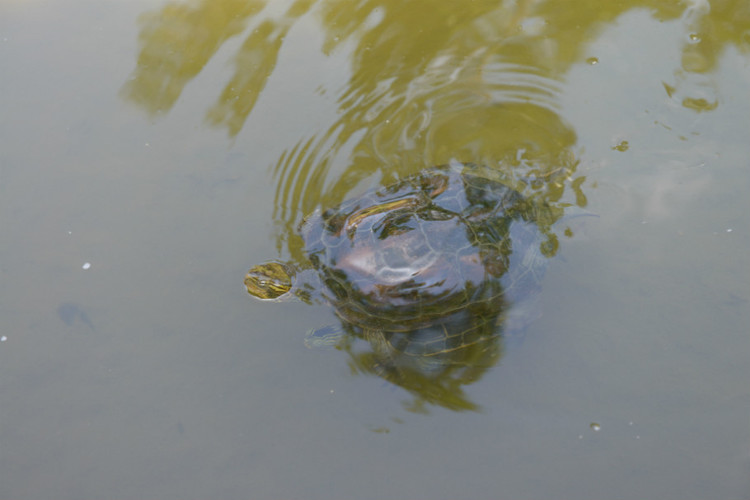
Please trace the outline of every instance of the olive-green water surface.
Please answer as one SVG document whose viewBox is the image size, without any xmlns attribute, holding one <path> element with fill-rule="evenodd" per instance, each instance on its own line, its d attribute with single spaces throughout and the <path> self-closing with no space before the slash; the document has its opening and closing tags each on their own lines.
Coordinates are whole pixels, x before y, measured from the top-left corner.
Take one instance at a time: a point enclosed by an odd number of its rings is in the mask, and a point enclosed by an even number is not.
<svg viewBox="0 0 750 500">
<path fill-rule="evenodd" d="M 0 9 L 0 498 L 325 499 L 623 499 L 750 498 L 750 7 L 745 1 L 595 1 L 309 0 L 79 1 L 5 0 Z M 549 257 L 532 321 L 519 336 L 502 340 L 479 371 L 437 398 L 430 384 L 401 385 L 339 348 L 306 346 L 307 330 L 338 326 L 333 307 L 296 301 L 264 303 L 249 296 L 241 283 L 248 268 L 268 259 L 305 265 L 305 252 L 297 228 L 305 215 L 408 177 L 427 167 L 467 161 L 491 167 L 564 216 L 553 227 L 558 245 Z"/>
</svg>

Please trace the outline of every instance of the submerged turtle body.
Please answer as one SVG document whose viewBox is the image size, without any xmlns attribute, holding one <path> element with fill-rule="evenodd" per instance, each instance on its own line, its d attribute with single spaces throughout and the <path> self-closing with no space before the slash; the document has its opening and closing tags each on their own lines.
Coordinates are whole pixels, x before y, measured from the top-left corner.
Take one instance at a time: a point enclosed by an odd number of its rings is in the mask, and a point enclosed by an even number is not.
<svg viewBox="0 0 750 500">
<path fill-rule="evenodd" d="M 526 322 L 527 311 L 514 320 L 512 311 L 523 302 L 533 298 L 538 290 L 546 259 L 540 248 L 553 241 L 546 230 L 551 222 L 550 217 L 540 222 L 544 208 L 505 183 L 500 173 L 485 166 L 453 162 L 447 165 L 430 168 L 390 186 L 369 192 L 325 211 L 317 211 L 305 219 L 301 231 L 310 265 L 323 283 L 318 292 L 333 306 L 347 332 L 386 343 L 397 352 L 412 356 L 430 356 L 454 352 L 496 332 L 498 324 L 505 323 L 505 329 L 515 329 Z M 274 262 L 257 266 L 248 273 L 245 283 L 250 293 L 264 299 L 282 297 L 292 288 L 293 266 Z"/>
</svg>

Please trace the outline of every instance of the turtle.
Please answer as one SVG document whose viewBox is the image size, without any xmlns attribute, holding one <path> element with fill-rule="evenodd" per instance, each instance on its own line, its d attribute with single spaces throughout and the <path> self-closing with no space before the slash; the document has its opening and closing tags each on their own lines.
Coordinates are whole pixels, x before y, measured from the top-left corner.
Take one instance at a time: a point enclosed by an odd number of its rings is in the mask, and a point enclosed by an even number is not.
<svg viewBox="0 0 750 500">
<path fill-rule="evenodd" d="M 465 365 L 469 347 L 524 328 L 536 314 L 534 304 L 549 257 L 555 253 L 557 241 L 550 228 L 559 216 L 548 204 L 523 193 L 523 189 L 499 170 L 480 164 L 452 161 L 447 164 L 426 168 L 391 185 L 367 192 L 326 210 L 319 209 L 303 219 L 299 228 L 308 262 L 302 265 L 277 261 L 256 265 L 245 275 L 245 287 L 252 296 L 265 301 L 279 301 L 295 295 L 305 299 L 316 296 L 332 306 L 343 327 L 318 329 L 308 334 L 307 345 L 341 342 L 341 330 L 353 337 L 366 338 L 381 365 L 393 367 L 396 357 L 420 360 L 415 369 L 438 371 L 451 364 Z M 441 359 L 436 363 L 424 362 L 428 358 Z"/>
</svg>

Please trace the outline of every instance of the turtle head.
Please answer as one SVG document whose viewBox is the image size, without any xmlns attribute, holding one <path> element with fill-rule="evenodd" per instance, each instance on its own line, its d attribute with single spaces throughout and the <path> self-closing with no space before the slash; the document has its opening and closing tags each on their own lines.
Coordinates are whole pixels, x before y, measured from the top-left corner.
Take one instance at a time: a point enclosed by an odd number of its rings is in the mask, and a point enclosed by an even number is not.
<svg viewBox="0 0 750 500">
<path fill-rule="evenodd" d="M 259 299 L 268 300 L 278 299 L 286 294 L 291 290 L 293 285 L 292 280 L 295 273 L 293 268 L 290 265 L 273 261 L 254 266 L 249 270 L 244 279 L 244 283 L 249 294 Z"/>
</svg>

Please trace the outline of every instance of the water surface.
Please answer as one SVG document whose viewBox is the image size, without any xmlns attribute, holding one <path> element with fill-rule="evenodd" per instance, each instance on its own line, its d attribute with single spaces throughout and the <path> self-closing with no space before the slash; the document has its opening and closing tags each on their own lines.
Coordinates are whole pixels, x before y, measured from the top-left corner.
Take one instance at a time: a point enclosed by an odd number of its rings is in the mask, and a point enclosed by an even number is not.
<svg viewBox="0 0 750 500">
<path fill-rule="evenodd" d="M 192 2 L 4 2 L 0 8 L 0 225 L 0 272 L 0 498 L 23 498 L 168 498 L 729 498 L 750 498 L 750 364 L 750 258 L 750 142 L 750 11 L 744 2 L 632 1 L 603 6 L 601 2 L 466 2 L 209 0 Z M 376 376 L 354 372 L 342 351 L 306 349 L 305 331 L 336 321 L 329 308 L 298 303 L 263 304 L 248 297 L 241 282 L 249 266 L 268 259 L 305 259 L 296 229 L 305 214 L 450 160 L 478 162 L 526 180 L 564 171 L 563 181 L 536 185 L 550 203 L 596 215 L 559 232 L 559 248 L 544 278 L 537 318 L 481 378 L 464 389 L 476 409 L 461 412 L 426 402 Z"/>
</svg>

